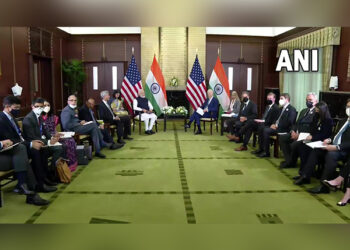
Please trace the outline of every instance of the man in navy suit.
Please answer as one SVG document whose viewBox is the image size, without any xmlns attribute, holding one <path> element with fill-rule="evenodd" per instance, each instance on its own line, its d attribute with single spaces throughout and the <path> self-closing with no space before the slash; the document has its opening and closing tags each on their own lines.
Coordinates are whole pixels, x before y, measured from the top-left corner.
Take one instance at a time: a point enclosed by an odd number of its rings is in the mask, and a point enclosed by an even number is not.
<svg viewBox="0 0 350 250">
<path fill-rule="evenodd" d="M 200 119 L 203 118 L 213 118 L 217 119 L 218 113 L 219 101 L 213 96 L 213 92 L 210 88 L 207 92 L 207 94 L 208 98 L 206 100 L 200 108 L 204 111 L 204 115 L 199 114 L 197 111 L 193 113 L 188 124 L 185 125 L 186 128 L 190 128 L 192 122 L 195 121 L 198 127 L 198 131 L 194 134 L 202 134 L 201 128 L 200 125 Z"/>
</svg>

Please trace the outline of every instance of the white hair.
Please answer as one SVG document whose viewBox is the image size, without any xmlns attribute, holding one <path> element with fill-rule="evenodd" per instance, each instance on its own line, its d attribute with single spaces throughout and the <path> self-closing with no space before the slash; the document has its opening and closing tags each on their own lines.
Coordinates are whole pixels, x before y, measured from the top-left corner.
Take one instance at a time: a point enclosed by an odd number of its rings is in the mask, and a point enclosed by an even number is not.
<svg viewBox="0 0 350 250">
<path fill-rule="evenodd" d="M 315 99 L 318 100 L 318 98 L 317 94 L 313 92 L 310 92 L 306 95 L 309 96 L 311 95 L 314 96 Z"/>
<path fill-rule="evenodd" d="M 109 94 L 109 91 L 105 90 L 101 92 L 100 91 L 100 95 L 102 99 L 107 95 Z"/>
</svg>

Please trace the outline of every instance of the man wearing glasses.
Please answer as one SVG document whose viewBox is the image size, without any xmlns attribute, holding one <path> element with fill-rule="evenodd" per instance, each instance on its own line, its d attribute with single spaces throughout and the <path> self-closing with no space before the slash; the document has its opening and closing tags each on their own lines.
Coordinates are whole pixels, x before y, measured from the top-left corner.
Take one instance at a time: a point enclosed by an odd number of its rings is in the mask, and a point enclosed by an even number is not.
<svg viewBox="0 0 350 250">
<path fill-rule="evenodd" d="M 73 131 L 80 134 L 86 134 L 90 135 L 93 141 L 95 149 L 95 156 L 102 158 L 107 157 L 101 153 L 101 148 L 108 145 L 103 141 L 103 137 L 99 130 L 98 126 L 92 122 L 87 122 L 83 120 L 79 120 L 78 116 L 77 103 L 77 98 L 74 94 L 68 97 L 67 106 L 62 110 L 61 115 L 61 120 L 62 126 L 64 131 Z"/>
</svg>

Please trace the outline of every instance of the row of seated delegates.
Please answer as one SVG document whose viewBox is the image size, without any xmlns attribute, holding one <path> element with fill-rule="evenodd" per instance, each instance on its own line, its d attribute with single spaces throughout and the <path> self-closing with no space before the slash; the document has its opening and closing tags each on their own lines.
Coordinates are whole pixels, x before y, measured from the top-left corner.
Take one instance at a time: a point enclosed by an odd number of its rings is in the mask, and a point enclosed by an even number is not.
<svg viewBox="0 0 350 250">
<path fill-rule="evenodd" d="M 39 100 L 33 101 L 32 110 L 27 116 L 25 128 L 27 132 L 22 132 L 16 120 L 20 112 L 20 101 L 17 97 L 11 96 L 6 96 L 3 101 L 3 110 L 0 114 L 0 149 L 4 150 L 8 148 L 8 150 L 0 152 L 0 170 L 3 171 L 14 169 L 17 179 L 17 183 L 14 190 L 15 193 L 26 195 L 26 203 L 37 205 L 47 205 L 49 201 L 42 199 L 37 192 L 53 192 L 57 188 L 45 185 L 49 184 L 53 185 L 57 184 L 49 180 L 47 175 L 48 167 L 47 157 L 50 153 L 50 149 L 44 146 L 57 142 L 58 138 L 50 136 L 44 139 L 40 136 L 37 136 L 38 131 L 32 131 L 38 129 L 40 134 L 41 121 L 38 117 L 43 103 Z M 32 128 L 28 129 L 28 125 L 31 121 L 30 117 L 34 115 L 36 121 Z M 32 165 L 29 161 L 29 157 L 32 157 Z M 44 136 L 45 131 L 42 131 Z"/>
<path fill-rule="evenodd" d="M 202 134 L 200 123 L 200 119 L 203 118 L 217 118 L 219 105 L 219 101 L 213 95 L 213 90 L 209 89 L 207 92 L 207 98 L 200 108 L 205 112 L 202 114 L 195 112 L 191 115 L 189 122 L 185 125 L 186 128 L 190 128 L 191 124 L 195 121 L 196 126 L 197 124 L 198 129 L 195 134 Z"/>
<path fill-rule="evenodd" d="M 67 106 L 62 110 L 61 115 L 61 122 L 63 131 L 69 131 L 74 132 L 79 134 L 83 134 L 90 135 L 92 139 L 95 150 L 95 156 L 101 158 L 107 157 L 101 153 L 101 149 L 109 145 L 103 140 L 103 136 L 101 131 L 99 127 L 96 123 L 92 122 L 93 123 L 88 123 L 84 120 L 80 120 L 78 115 L 77 102 L 77 97 L 74 95 L 69 95 L 67 102 Z"/>
<path fill-rule="evenodd" d="M 78 164 L 76 149 L 77 146 L 75 141 L 73 137 L 69 138 L 60 138 L 59 141 L 62 145 L 63 143 L 63 148 L 65 152 L 66 159 L 68 159 L 68 165 L 71 171 L 75 171 Z M 42 118 L 44 122 L 44 126 L 45 128 L 52 136 L 57 134 L 57 127 L 59 123 L 59 117 L 52 112 L 51 106 L 49 102 L 45 100 Z"/>
<path fill-rule="evenodd" d="M 153 107 L 150 101 L 145 97 L 145 93 L 143 89 L 140 89 L 138 93 L 138 97 L 133 100 L 133 109 L 135 113 L 135 115 L 140 115 L 141 113 L 141 121 L 144 121 L 145 125 L 145 134 L 150 135 L 154 134 L 153 127 L 157 119 L 157 115 L 153 112 Z"/>
<path fill-rule="evenodd" d="M 102 101 L 100 105 L 99 106 L 99 113 L 100 119 L 101 119 L 106 123 L 108 123 L 112 125 L 115 125 L 117 128 L 118 143 L 124 143 L 126 142 L 122 139 L 129 140 L 130 140 L 134 139 L 130 137 L 131 133 L 131 123 L 129 115 L 116 115 L 113 111 L 109 103 L 110 97 L 109 91 L 104 90 L 100 94 Z"/>
<path fill-rule="evenodd" d="M 88 122 L 92 121 L 99 129 L 103 136 L 103 139 L 111 149 L 118 149 L 123 147 L 125 145 L 122 143 L 115 143 L 111 135 L 110 131 L 106 128 L 105 128 L 104 124 L 99 124 L 95 116 L 94 109 L 95 105 L 95 101 L 93 98 L 89 98 L 85 103 L 79 110 L 78 112 L 78 116 L 80 120 Z"/>
<path fill-rule="evenodd" d="M 350 115 L 350 99 L 348 99 L 346 106 L 346 113 L 348 117 L 340 122 L 339 127 L 338 125 L 339 130 L 334 133 L 336 134 L 332 137 L 323 136 L 327 139 L 322 140 L 326 148 L 318 148 L 312 149 L 308 156 L 307 160 L 304 164 L 299 171 L 300 175 L 295 177 L 295 184 L 300 185 L 307 183 L 310 183 L 310 179 L 313 175 L 317 164 L 324 163 L 324 167 L 320 177 L 321 184 L 313 188 L 309 189 L 309 192 L 314 193 L 329 193 L 330 190 L 328 185 L 325 184 L 325 180 L 329 180 L 333 178 L 336 169 L 338 165 L 338 161 L 346 162 L 350 155 L 350 123 L 349 119 Z M 327 127 L 325 120 L 323 127 Z M 328 132 L 324 132 L 325 135 Z"/>
</svg>

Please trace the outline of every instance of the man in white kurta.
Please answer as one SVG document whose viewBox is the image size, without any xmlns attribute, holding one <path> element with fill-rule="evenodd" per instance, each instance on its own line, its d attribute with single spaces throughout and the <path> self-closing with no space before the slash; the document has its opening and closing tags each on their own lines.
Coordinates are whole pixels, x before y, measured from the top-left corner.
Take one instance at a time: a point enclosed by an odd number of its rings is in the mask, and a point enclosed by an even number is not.
<svg viewBox="0 0 350 250">
<path fill-rule="evenodd" d="M 144 121 L 145 125 L 145 133 L 149 135 L 154 134 L 153 130 L 152 130 L 154 125 L 157 118 L 156 114 L 153 113 L 153 107 L 150 101 L 145 97 L 145 93 L 143 89 L 141 89 L 138 94 L 140 95 L 138 97 L 134 99 L 133 104 L 133 109 L 135 113 L 137 115 L 141 113 L 141 121 Z"/>
</svg>

